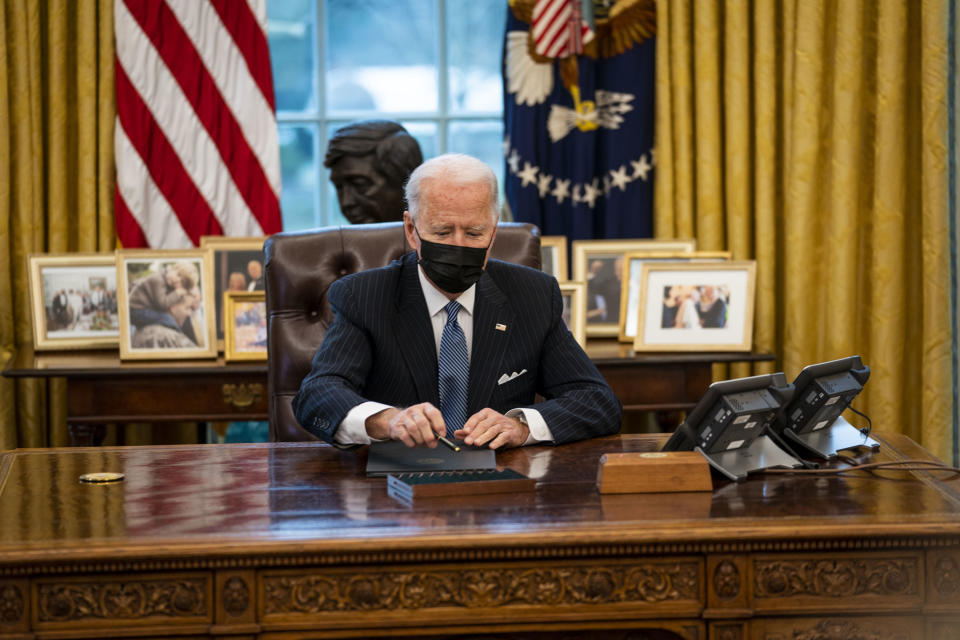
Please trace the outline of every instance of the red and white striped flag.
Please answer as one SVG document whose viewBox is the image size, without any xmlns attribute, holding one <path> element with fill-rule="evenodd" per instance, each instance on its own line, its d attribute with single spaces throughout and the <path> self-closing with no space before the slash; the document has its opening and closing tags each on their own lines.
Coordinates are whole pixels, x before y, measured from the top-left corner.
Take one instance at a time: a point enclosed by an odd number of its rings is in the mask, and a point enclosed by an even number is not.
<svg viewBox="0 0 960 640">
<path fill-rule="evenodd" d="M 537 0 L 533 9 L 531 31 L 535 42 L 534 49 L 537 54 L 551 58 L 563 58 L 583 53 L 583 45 L 589 43 L 595 35 L 590 27 L 582 18 L 580 0 Z"/>
<path fill-rule="evenodd" d="M 280 197 L 281 180 L 274 96 L 266 30 L 266 0 L 115 0 L 117 126 L 115 132 L 117 183 L 115 200 L 117 233 L 123 247 L 182 248 L 197 246 L 202 235 L 259 236 L 281 231 Z"/>
</svg>

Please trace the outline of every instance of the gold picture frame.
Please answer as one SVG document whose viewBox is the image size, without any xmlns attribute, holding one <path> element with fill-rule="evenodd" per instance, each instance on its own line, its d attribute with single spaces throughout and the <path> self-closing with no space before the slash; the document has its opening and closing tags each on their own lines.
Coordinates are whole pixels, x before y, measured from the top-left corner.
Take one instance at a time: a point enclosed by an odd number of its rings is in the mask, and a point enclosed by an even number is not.
<svg viewBox="0 0 960 640">
<path fill-rule="evenodd" d="M 633 349 L 638 352 L 661 351 L 691 351 L 710 352 L 751 350 L 755 300 L 756 261 L 731 261 L 720 263 L 663 262 L 645 262 L 642 266 L 638 327 Z"/>
<path fill-rule="evenodd" d="M 584 295 L 586 287 L 584 282 L 567 281 L 558 283 L 563 299 L 563 320 L 582 349 L 586 347 L 586 331 Z"/>
<path fill-rule="evenodd" d="M 219 350 L 224 350 L 223 293 L 230 290 L 243 291 L 255 291 L 264 289 L 264 273 L 265 259 L 263 248 L 266 237 L 244 237 L 200 236 L 200 248 L 211 251 L 213 263 L 214 300 L 216 316 L 215 320 Z M 253 262 L 259 263 L 259 274 L 255 276 L 250 271 Z"/>
<path fill-rule="evenodd" d="M 622 262 L 626 253 L 648 251 L 692 252 L 696 250 L 696 240 L 679 239 L 675 240 L 628 239 L 624 240 L 577 240 L 572 243 L 573 280 L 586 283 L 585 305 L 586 313 L 586 336 L 591 337 L 618 337 L 619 331 Z"/>
<path fill-rule="evenodd" d="M 34 350 L 71 350 L 117 348 L 119 337 L 119 321 L 117 307 L 117 274 L 114 253 L 64 253 L 60 254 L 28 254 L 28 282 L 30 298 Z"/>
<path fill-rule="evenodd" d="M 225 326 L 224 343 L 224 361 L 265 361 L 267 357 L 267 315 L 264 291 L 241 292 L 237 291 L 228 291 L 223 293 L 223 314 Z"/>
<path fill-rule="evenodd" d="M 698 251 L 689 253 L 677 252 L 632 252 L 625 254 L 624 259 L 622 287 L 620 303 L 619 342 L 633 343 L 636 335 L 640 294 L 641 269 L 643 262 L 648 261 L 656 262 L 675 261 L 704 262 L 725 262 L 732 259 L 732 253 L 728 251 Z"/>
<path fill-rule="evenodd" d="M 205 249 L 187 249 L 183 250 L 121 250 L 116 253 L 116 265 L 118 281 L 119 315 L 120 334 L 119 338 L 120 358 L 132 360 L 213 358 L 217 356 L 212 279 L 212 252 Z"/>
<path fill-rule="evenodd" d="M 566 236 L 543 236 L 541 239 L 541 270 L 554 276 L 560 283 L 568 280 L 567 240 Z"/>
</svg>

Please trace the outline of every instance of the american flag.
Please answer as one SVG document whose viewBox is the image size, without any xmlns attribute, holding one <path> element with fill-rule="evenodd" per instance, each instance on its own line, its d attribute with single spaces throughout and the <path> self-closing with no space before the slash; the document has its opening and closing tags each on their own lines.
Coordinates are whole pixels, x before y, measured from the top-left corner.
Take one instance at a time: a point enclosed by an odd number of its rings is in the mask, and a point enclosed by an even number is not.
<svg viewBox="0 0 960 640">
<path fill-rule="evenodd" d="M 583 53 L 583 46 L 593 38 L 593 33 L 589 26 L 582 18 L 580 0 L 537 0 L 533 10 L 533 19 L 531 27 L 535 44 L 535 52 L 539 55 L 551 58 L 561 58 L 576 54 Z"/>
<path fill-rule="evenodd" d="M 652 237 L 653 228 L 653 149 L 656 0 L 623 0 L 605 4 L 573 0 L 511 0 L 505 32 L 503 64 L 504 80 L 505 169 L 504 188 L 506 200 L 517 220 L 536 224 L 545 235 L 561 235 L 573 239 Z"/>
<path fill-rule="evenodd" d="M 199 245 L 201 235 L 261 236 L 281 231 L 280 196 L 281 182 L 273 85 L 266 32 L 266 0 L 115 0 L 117 126 L 115 130 L 117 181 L 115 200 L 117 233 L 123 247 L 185 248 Z"/>
</svg>

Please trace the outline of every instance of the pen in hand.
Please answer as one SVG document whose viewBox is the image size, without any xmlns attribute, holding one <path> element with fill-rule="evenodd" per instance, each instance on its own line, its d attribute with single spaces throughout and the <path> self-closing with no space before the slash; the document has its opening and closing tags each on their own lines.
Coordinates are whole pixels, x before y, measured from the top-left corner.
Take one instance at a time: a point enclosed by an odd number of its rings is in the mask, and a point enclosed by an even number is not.
<svg viewBox="0 0 960 640">
<path fill-rule="evenodd" d="M 437 440 L 455 452 L 459 452 L 461 448 L 451 440 L 444 436 L 437 436 Z"/>
</svg>

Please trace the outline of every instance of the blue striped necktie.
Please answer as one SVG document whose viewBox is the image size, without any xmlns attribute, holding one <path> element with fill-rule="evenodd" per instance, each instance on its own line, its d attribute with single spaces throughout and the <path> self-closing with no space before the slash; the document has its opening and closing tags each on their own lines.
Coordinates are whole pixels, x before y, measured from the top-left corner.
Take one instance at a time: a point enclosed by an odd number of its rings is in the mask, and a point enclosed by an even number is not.
<svg viewBox="0 0 960 640">
<path fill-rule="evenodd" d="M 442 333 L 438 361 L 440 409 L 446 426 L 446 437 L 452 437 L 455 430 L 462 428 L 467 418 L 467 399 L 469 375 L 469 363 L 465 335 L 457 320 L 461 305 L 454 300 L 446 304 L 447 320 Z"/>
</svg>

